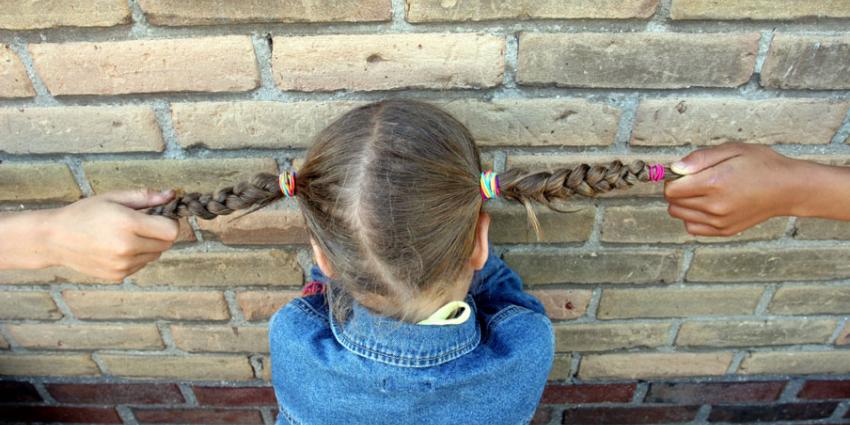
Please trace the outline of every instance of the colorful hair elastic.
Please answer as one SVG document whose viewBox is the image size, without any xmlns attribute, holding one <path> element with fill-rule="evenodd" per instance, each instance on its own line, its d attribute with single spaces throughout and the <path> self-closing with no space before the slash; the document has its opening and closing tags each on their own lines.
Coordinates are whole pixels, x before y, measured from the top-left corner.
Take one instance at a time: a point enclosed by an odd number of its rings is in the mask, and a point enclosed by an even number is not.
<svg viewBox="0 0 850 425">
<path fill-rule="evenodd" d="M 483 200 L 491 199 L 500 195 L 500 192 L 498 175 L 491 170 L 489 170 L 481 173 L 480 182 L 480 192 Z"/>
<path fill-rule="evenodd" d="M 283 172 L 279 177 L 279 183 L 281 191 L 287 198 L 295 196 L 295 192 L 296 188 L 295 183 L 295 179 L 297 174 L 294 172 Z"/>
<path fill-rule="evenodd" d="M 665 177 L 665 169 L 663 165 L 659 164 L 653 164 L 648 166 L 649 176 L 650 181 L 653 182 L 663 181 Z"/>
</svg>

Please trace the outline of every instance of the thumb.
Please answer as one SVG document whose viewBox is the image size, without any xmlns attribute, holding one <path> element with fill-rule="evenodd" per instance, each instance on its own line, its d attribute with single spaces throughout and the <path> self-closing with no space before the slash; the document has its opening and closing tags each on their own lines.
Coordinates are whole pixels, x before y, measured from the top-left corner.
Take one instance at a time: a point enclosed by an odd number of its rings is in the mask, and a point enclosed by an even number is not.
<svg viewBox="0 0 850 425">
<path fill-rule="evenodd" d="M 676 162 L 671 165 L 671 170 L 676 173 L 682 175 L 694 174 L 711 167 L 722 162 L 740 155 L 741 151 L 739 144 L 725 144 L 720 146 L 695 151 Z"/>
<path fill-rule="evenodd" d="M 105 200 L 123 205 L 130 208 L 137 209 L 147 208 L 157 206 L 165 203 L 171 200 L 174 196 L 174 190 L 157 191 L 146 189 L 137 189 L 139 190 L 116 191 L 107 193 L 101 196 Z"/>
</svg>

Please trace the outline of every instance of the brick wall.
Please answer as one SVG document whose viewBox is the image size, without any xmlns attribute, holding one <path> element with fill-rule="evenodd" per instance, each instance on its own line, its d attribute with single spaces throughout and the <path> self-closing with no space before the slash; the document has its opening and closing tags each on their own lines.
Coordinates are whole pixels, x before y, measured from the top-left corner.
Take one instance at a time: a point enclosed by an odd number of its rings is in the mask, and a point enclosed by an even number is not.
<svg viewBox="0 0 850 425">
<path fill-rule="evenodd" d="M 468 125 L 497 171 L 512 166 L 544 167 L 616 158 L 670 161 L 700 146 L 736 141 L 768 144 L 784 154 L 835 164 L 850 164 L 850 3 L 844 0 L 637 0 L 513 1 L 479 0 L 261 0 L 234 2 L 144 0 L 0 1 L 0 202 L 5 210 L 51 207 L 108 190 L 141 186 L 209 190 L 260 171 L 274 172 L 297 165 L 316 131 L 350 107 L 389 96 L 422 99 L 442 105 Z M 499 254 L 523 276 L 530 290 L 544 302 L 556 328 L 558 356 L 535 423 L 610 423 L 795 421 L 850 424 L 850 225 L 820 220 L 776 218 L 730 239 L 693 238 L 667 214 L 658 186 L 644 186 L 629 192 L 570 204 L 577 211 L 567 217 L 540 211 L 545 237 L 538 243 L 526 225 L 523 209 L 493 202 L 493 237 Z M 310 262 L 304 230 L 292 203 L 283 203 L 239 220 L 183 221 L 180 246 L 121 284 L 108 284 L 62 269 L 0 272 L 0 420 L 103 423 L 271 423 L 275 410 L 268 379 L 266 328 L 269 315 L 297 294 Z"/>
</svg>

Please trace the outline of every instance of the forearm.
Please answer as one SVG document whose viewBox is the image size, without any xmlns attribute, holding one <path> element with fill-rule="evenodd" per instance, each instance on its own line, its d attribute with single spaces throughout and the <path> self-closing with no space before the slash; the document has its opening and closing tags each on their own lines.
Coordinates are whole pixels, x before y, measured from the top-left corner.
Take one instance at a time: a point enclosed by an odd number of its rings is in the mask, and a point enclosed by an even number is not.
<svg viewBox="0 0 850 425">
<path fill-rule="evenodd" d="M 0 215 L 0 269 L 35 269 L 53 266 L 48 247 L 48 227 L 50 211 L 45 211 L 31 211 L 16 213 L 8 213 Z"/>
<path fill-rule="evenodd" d="M 830 166 L 812 163 L 808 163 L 797 176 L 803 187 L 799 189 L 800 199 L 791 214 L 802 217 L 815 217 L 838 220 L 850 220 L 850 167 L 844 167 Z"/>
</svg>

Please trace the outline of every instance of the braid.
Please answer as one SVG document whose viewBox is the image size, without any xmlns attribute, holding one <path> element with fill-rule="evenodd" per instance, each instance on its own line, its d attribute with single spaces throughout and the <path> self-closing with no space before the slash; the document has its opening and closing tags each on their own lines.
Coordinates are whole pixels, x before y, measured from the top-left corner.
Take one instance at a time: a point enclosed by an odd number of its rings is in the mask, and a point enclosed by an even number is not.
<svg viewBox="0 0 850 425">
<path fill-rule="evenodd" d="M 150 209 L 146 212 L 151 215 L 158 215 L 175 219 L 194 216 L 209 220 L 222 215 L 227 215 L 242 209 L 259 209 L 283 196 L 278 183 L 278 176 L 265 173 L 261 173 L 254 176 L 248 181 L 239 183 L 234 186 L 222 188 L 213 194 L 189 193 L 176 198 L 167 204 Z"/>
<path fill-rule="evenodd" d="M 515 200 L 527 205 L 531 201 L 536 201 L 552 208 L 551 202 L 556 199 L 564 200 L 577 195 L 592 197 L 618 189 L 628 188 L 639 182 L 650 182 L 649 168 L 644 161 L 635 161 L 627 165 L 617 160 L 604 165 L 599 164 L 593 165 L 581 164 L 572 168 L 563 168 L 553 171 L 527 172 L 523 170 L 511 169 L 499 175 L 501 193 L 506 199 Z M 665 175 L 667 179 L 677 178 L 677 175 L 665 167 Z"/>
</svg>

